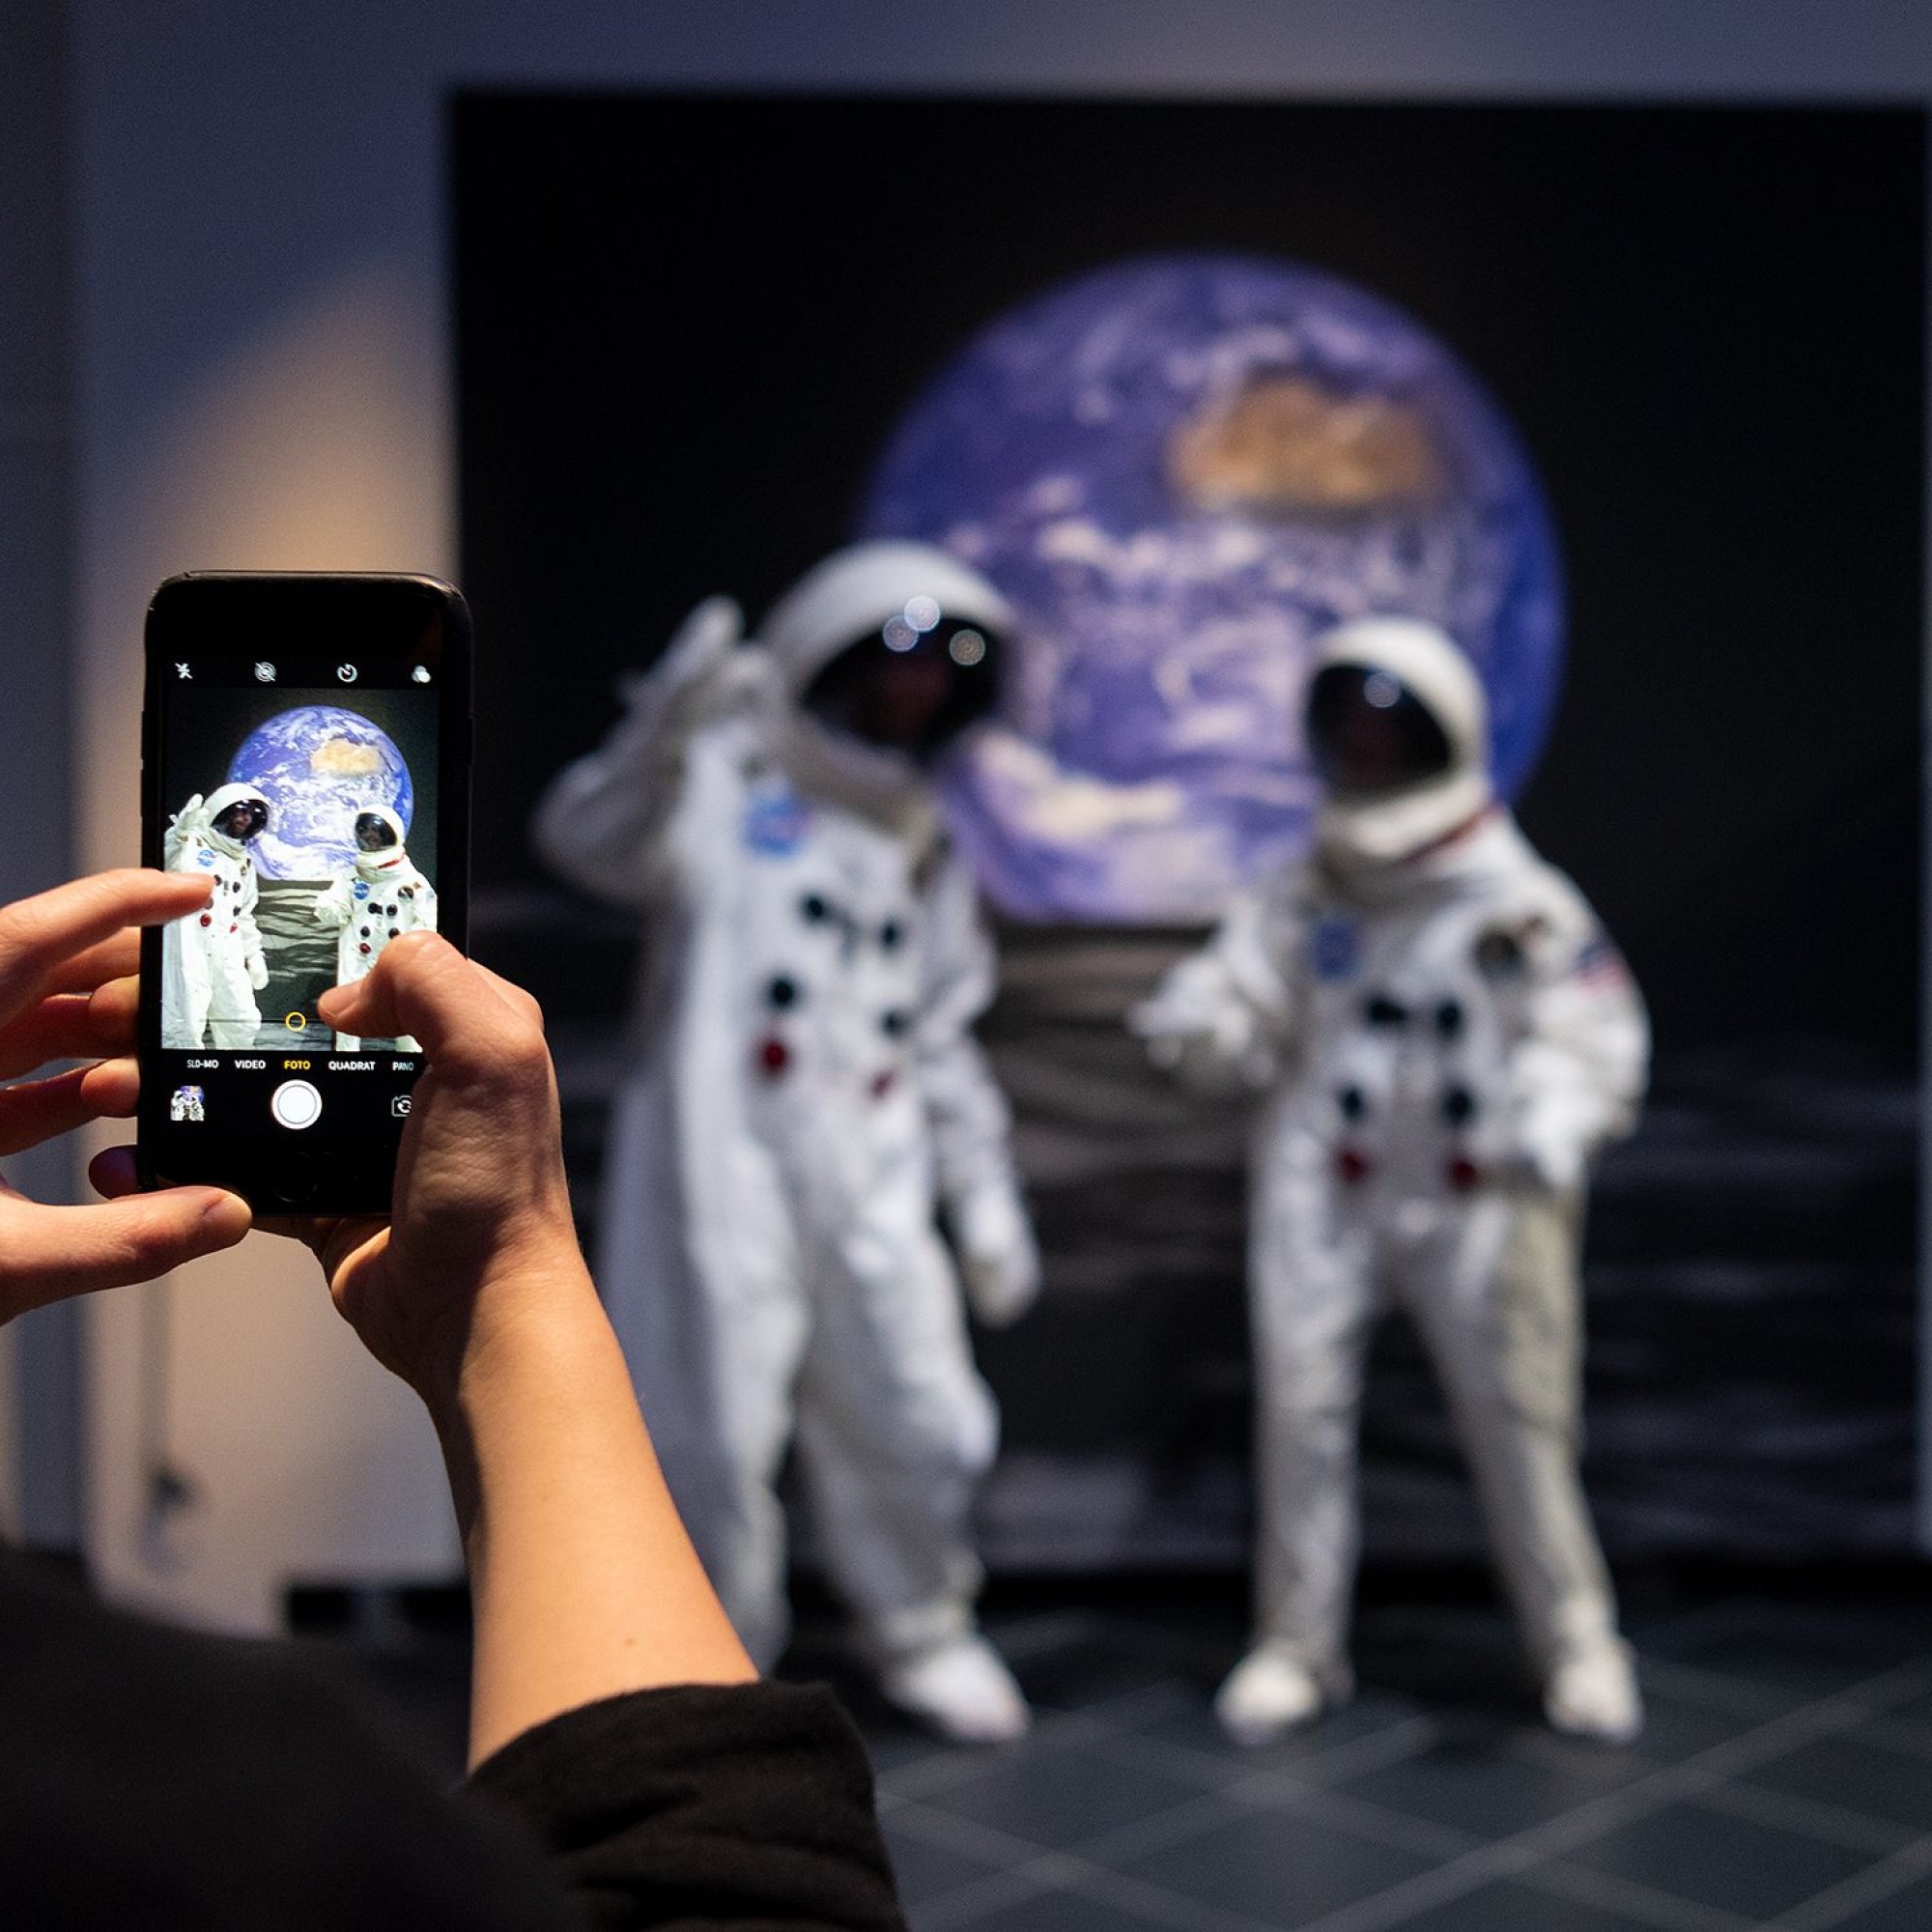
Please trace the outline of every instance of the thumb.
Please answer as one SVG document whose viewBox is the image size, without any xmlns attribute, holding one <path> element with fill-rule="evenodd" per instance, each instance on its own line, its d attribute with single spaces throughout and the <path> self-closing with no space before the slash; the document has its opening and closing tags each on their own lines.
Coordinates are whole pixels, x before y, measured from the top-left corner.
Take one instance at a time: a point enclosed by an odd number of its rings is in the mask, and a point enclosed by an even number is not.
<svg viewBox="0 0 1932 1932">
<path fill-rule="evenodd" d="M 20 1200 L 0 1203 L 6 1260 L 0 1274 L 0 1319 L 71 1296 L 153 1278 L 200 1256 L 235 1245 L 248 1231 L 252 1221 L 248 1206 L 238 1197 L 212 1187 L 183 1187 L 83 1207 L 51 1207 Z"/>
</svg>

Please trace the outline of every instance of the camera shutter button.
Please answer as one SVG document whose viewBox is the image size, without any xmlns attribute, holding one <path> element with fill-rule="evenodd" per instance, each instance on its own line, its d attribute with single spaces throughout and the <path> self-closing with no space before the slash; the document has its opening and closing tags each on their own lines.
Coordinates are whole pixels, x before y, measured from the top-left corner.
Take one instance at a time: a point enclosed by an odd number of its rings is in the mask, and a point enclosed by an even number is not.
<svg viewBox="0 0 1932 1932">
<path fill-rule="evenodd" d="M 272 1092 L 270 1102 L 270 1112 L 277 1122 L 290 1129 L 300 1130 L 313 1125 L 322 1113 L 323 1101 L 319 1090 L 309 1081 L 298 1079 L 284 1082 Z"/>
</svg>

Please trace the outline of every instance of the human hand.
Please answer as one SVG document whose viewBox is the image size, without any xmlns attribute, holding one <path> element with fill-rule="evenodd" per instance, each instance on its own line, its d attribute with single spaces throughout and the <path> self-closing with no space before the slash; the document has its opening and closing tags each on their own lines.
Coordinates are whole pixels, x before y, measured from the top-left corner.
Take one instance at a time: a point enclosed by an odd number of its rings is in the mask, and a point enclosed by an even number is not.
<svg viewBox="0 0 1932 1932">
<path fill-rule="evenodd" d="M 337 1307 L 379 1361 L 411 1384 L 439 1414 L 455 1395 L 457 1378 L 497 1337 L 538 1320 L 576 1288 L 593 1295 L 578 1250 L 563 1169 L 555 1085 L 536 1001 L 431 933 L 415 931 L 389 944 L 367 978 L 324 993 L 318 1011 L 335 1029 L 370 1037 L 414 1037 L 427 1060 L 400 1146 L 389 1225 L 364 1219 L 290 1223 L 319 1253 Z"/>
<path fill-rule="evenodd" d="M 132 1115 L 139 1087 L 133 1059 L 139 927 L 185 916 L 209 903 L 212 882 L 208 877 L 128 869 L 102 873 L 0 908 L 0 1078 L 16 1083 L 0 1089 L 0 1155 L 17 1153 L 99 1117 Z M 120 1199 L 82 1208 L 37 1204 L 0 1182 L 0 1322 L 31 1308 L 87 1292 L 152 1278 L 200 1255 L 235 1244 L 251 1225 L 247 1204 L 221 1190 L 201 1185 L 136 1194 L 129 1151 L 124 1149 L 96 1162 Z M 23 1079 L 50 1061 L 86 1063 L 43 1079 Z"/>
</svg>

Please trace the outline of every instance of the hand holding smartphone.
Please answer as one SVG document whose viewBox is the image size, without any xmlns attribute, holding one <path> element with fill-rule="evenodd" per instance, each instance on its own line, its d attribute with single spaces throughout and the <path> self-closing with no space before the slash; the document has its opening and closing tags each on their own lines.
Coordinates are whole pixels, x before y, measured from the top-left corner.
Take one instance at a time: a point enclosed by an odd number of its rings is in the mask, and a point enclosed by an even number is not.
<svg viewBox="0 0 1932 1932">
<path fill-rule="evenodd" d="M 468 610 L 452 586 L 419 576 L 189 574 L 161 584 L 147 613 L 143 793 L 143 862 L 212 882 L 206 908 L 143 937 L 137 1162 L 143 1186 L 207 1181 L 236 1190 L 261 1210 L 330 1214 L 387 1210 L 396 1152 L 423 1059 L 414 1038 L 371 1039 L 333 1033 L 316 1008 L 323 990 L 365 976 L 388 945 L 412 931 L 438 930 L 463 947 L 467 934 L 470 658 Z"/>
</svg>

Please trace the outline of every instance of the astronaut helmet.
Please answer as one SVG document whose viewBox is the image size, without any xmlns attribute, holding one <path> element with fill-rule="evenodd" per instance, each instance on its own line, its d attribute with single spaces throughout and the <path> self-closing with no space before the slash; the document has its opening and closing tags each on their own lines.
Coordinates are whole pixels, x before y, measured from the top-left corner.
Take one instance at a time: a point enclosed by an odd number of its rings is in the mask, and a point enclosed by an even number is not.
<svg viewBox="0 0 1932 1932">
<path fill-rule="evenodd" d="M 995 710 L 1012 613 L 993 585 L 951 554 L 928 545 L 895 540 L 858 544 L 822 561 L 772 609 L 759 634 L 775 662 L 786 694 L 851 777 L 863 781 L 868 770 L 885 785 L 900 784 L 932 767 L 968 730 Z"/>
<path fill-rule="evenodd" d="M 389 808 L 376 804 L 366 804 L 358 810 L 353 821 L 352 834 L 358 870 L 369 871 L 387 869 L 405 857 L 406 829 L 400 817 Z"/>
<path fill-rule="evenodd" d="M 211 840 L 231 857 L 242 858 L 244 847 L 268 828 L 271 810 L 260 787 L 245 781 L 221 785 L 206 799 L 202 811 Z"/>
<path fill-rule="evenodd" d="M 1304 745 L 1326 796 L 1317 823 L 1317 849 L 1333 864 L 1373 866 L 1409 859 L 1476 820 L 1492 803 L 1486 699 L 1474 668 L 1446 632 L 1434 624 L 1396 615 L 1344 622 L 1317 638 L 1317 662 L 1303 712 Z"/>
</svg>

